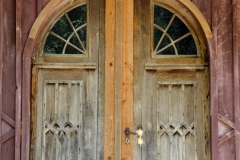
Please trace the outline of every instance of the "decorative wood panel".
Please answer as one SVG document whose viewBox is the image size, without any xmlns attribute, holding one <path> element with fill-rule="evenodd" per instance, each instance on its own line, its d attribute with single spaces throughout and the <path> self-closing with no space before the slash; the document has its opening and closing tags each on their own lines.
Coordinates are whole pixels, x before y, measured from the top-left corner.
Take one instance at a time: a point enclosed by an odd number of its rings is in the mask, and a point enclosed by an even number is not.
<svg viewBox="0 0 240 160">
<path fill-rule="evenodd" d="M 42 132 L 42 138 L 40 147 L 42 147 L 42 159 L 53 159 L 64 160 L 69 158 L 72 159 L 79 159 L 83 150 L 83 136 L 82 123 L 83 119 L 82 110 L 83 105 L 82 90 L 83 86 L 81 81 L 44 81 L 43 105 L 43 109 L 37 114 L 42 114 L 43 116 L 42 118 L 43 122 L 42 126 L 38 126 L 37 130 Z M 39 152 L 40 150 L 38 147 L 37 149 Z"/>
<path fill-rule="evenodd" d="M 198 127 L 196 121 L 197 116 L 195 116 L 196 98 L 196 82 L 176 82 L 158 81 L 157 108 L 157 126 L 156 126 L 158 134 L 157 135 L 157 144 L 156 148 L 157 152 L 157 159 L 175 159 L 197 159 L 196 156 L 197 144 L 195 130 Z"/>
</svg>

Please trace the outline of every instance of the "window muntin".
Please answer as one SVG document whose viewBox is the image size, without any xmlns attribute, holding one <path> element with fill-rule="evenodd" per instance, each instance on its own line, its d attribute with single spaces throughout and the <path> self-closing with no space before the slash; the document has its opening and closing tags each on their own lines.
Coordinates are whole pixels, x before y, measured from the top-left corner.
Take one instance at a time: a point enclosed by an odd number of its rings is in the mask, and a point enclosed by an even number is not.
<svg viewBox="0 0 240 160">
<path fill-rule="evenodd" d="M 86 55 L 87 53 L 87 5 L 85 4 L 80 6 L 79 6 L 71 10 L 66 13 L 60 18 L 58 20 L 53 26 L 49 32 L 45 42 L 43 54 L 71 54 Z"/>
<path fill-rule="evenodd" d="M 169 56 L 198 56 L 198 54 L 196 44 L 194 37 L 194 34 L 187 26 L 176 14 L 169 10 L 160 6 L 155 4 L 154 6 L 153 31 L 153 56 L 156 57 L 160 57 L 168 55 Z"/>
</svg>

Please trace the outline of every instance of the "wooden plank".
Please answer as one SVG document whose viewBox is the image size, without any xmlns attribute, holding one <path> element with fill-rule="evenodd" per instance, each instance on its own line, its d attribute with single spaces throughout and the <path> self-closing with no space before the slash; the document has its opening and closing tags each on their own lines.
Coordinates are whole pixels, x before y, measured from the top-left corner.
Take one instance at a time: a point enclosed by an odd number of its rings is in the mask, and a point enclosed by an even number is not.
<svg viewBox="0 0 240 160">
<path fill-rule="evenodd" d="M 3 85 L 2 87 L 3 83 L 3 57 L 2 59 L 3 55 L 3 43 L 4 38 L 3 33 L 4 33 L 3 26 L 3 9 L 1 9 L 0 12 L 0 91 L 1 89 L 0 96 L 0 112 L 1 114 L 2 112 L 3 103 L 2 100 L 3 94 L 2 96 Z M 2 143 L 0 143 L 0 157 L 2 157 Z M 3 8 L 3 1 L 4 0 L 0 1 L 0 8 Z M 2 123 L 0 123 L 0 131 L 2 131 Z M 2 115 L 0 114 L 0 121 L 2 121 Z M 2 135 L 0 134 L 0 138 L 3 138 L 1 137 Z"/>
<path fill-rule="evenodd" d="M 25 48 L 23 54 L 23 62 L 22 85 L 22 110 L 25 112 L 22 112 L 22 132 L 21 155 L 21 159 L 29 159 L 29 153 L 30 135 L 30 100 L 31 94 L 30 96 L 31 90 L 30 91 L 31 85 L 31 56 L 33 49 L 33 45 L 35 41 L 34 39 L 29 38 L 26 43 Z"/>
<path fill-rule="evenodd" d="M 81 63 L 83 64 L 78 63 L 74 64 L 76 63 L 37 63 L 32 67 L 37 68 L 53 69 L 55 68 L 64 69 L 85 69 L 89 70 L 88 69 L 92 70 L 93 68 L 93 70 L 97 68 L 97 67 L 96 63 Z"/>
<path fill-rule="evenodd" d="M 222 137 L 218 139 L 218 144 L 219 146 L 223 143 L 227 141 L 236 135 L 236 131 L 234 130 L 228 133 Z"/>
<path fill-rule="evenodd" d="M 99 45 L 98 64 L 98 108 L 98 133 L 103 133 L 98 135 L 97 141 L 98 139 L 97 146 L 97 153 L 101 153 L 99 154 L 97 154 L 97 158 L 95 159 L 104 159 L 104 115 L 104 110 L 105 88 L 105 71 L 104 73 L 105 67 L 105 23 L 105 0 L 99 0 L 100 16 L 99 19 L 100 23 L 99 34 Z"/>
<path fill-rule="evenodd" d="M 170 65 L 172 64 L 158 64 L 148 63 L 146 64 L 145 65 L 145 69 L 148 70 L 203 70 L 208 68 L 208 65 L 194 64 L 191 65 L 191 64 L 186 65 L 182 64 Z"/>
<path fill-rule="evenodd" d="M 116 32 L 116 4 L 115 0 L 106 0 L 105 3 L 105 56 L 105 104 L 104 111 L 105 109 L 104 128 L 104 142 L 105 140 L 104 147 L 104 159 L 109 160 L 113 160 L 114 158 L 114 152 L 115 144 L 114 146 L 115 138 L 115 113 L 115 61 L 116 45 L 115 47 L 116 40 L 115 30 Z"/>
<path fill-rule="evenodd" d="M 218 91 L 217 80 L 218 76 L 217 55 L 217 31 L 218 23 L 217 19 L 218 15 L 217 1 L 212 1 L 211 4 L 211 13 L 212 25 L 211 27 L 213 35 L 213 38 L 209 38 L 207 39 L 208 45 L 208 49 L 210 53 L 210 94 L 211 100 L 210 104 L 211 108 L 211 155 L 212 160 L 219 160 L 218 157 L 218 101 L 219 103 L 218 96 Z"/>
<path fill-rule="evenodd" d="M 87 157 L 87 159 L 94 159 L 102 153 L 97 153 L 97 141 L 98 135 L 103 135 L 104 131 L 103 130 L 99 130 L 102 132 L 98 132 L 98 125 L 102 123 L 98 120 L 98 95 L 99 97 L 98 90 L 98 70 L 83 70 L 83 75 L 86 87 L 84 89 L 87 91 L 83 92 L 87 95 L 83 95 L 85 100 L 85 104 L 83 108 L 83 115 L 84 119 L 83 124 L 83 132 L 85 136 L 84 138 L 85 144 L 82 151 L 82 157 Z M 88 30 L 88 44 L 87 42 L 89 55 L 87 59 L 83 59 L 83 63 L 96 63 L 98 67 L 98 55 L 100 56 L 104 56 L 104 54 L 100 55 L 99 54 L 99 34 L 100 27 L 99 14 L 100 10 L 99 5 L 100 5 L 100 1 L 99 1 L 92 0 L 88 1 L 88 14 L 89 18 L 87 30 Z M 95 134 L 92 133 L 95 132 Z"/>
<path fill-rule="evenodd" d="M 151 9 L 150 1 L 142 0 L 135 0 L 134 3 L 134 67 L 134 125 L 134 129 L 142 128 L 144 133 L 142 139 L 143 137 L 144 144 L 140 147 L 135 140 L 134 145 L 134 159 L 142 160 L 149 159 L 156 159 L 152 156 L 155 156 L 152 149 L 152 148 L 156 147 L 150 143 L 157 143 L 156 139 L 152 138 L 152 134 L 157 129 L 150 126 L 154 126 L 151 120 L 153 114 L 157 116 L 157 110 L 153 110 L 153 106 L 158 104 L 153 104 L 154 98 L 156 94 L 157 90 L 157 84 L 156 80 L 154 76 L 155 72 L 152 71 L 146 72 L 144 68 L 145 63 L 150 63 L 148 62 L 154 63 L 153 59 L 150 60 L 150 54 L 149 50 L 151 47 L 150 36 L 151 38 L 151 26 L 149 25 L 152 21 L 148 13 L 154 14 Z M 157 120 L 154 124 L 157 125 Z"/>
<path fill-rule="evenodd" d="M 15 103 L 16 111 L 15 115 L 16 115 L 15 121 L 16 119 L 15 132 L 15 159 L 18 160 L 20 159 L 20 152 L 21 146 L 20 148 L 21 124 L 21 107 L 22 109 L 21 102 L 21 96 L 22 88 L 21 90 L 22 84 L 22 80 L 21 76 L 22 72 L 22 48 L 23 50 L 22 37 L 22 0 L 17 0 L 16 3 L 16 96 Z"/>
<path fill-rule="evenodd" d="M 121 146 L 122 136 L 125 137 L 124 133 L 122 131 L 122 106 L 122 71 L 123 73 L 122 66 L 122 0 L 117 0 L 116 3 L 116 49 L 115 60 L 116 58 L 115 65 L 115 110 L 115 158 L 113 159 L 117 160 L 121 160 Z"/>
<path fill-rule="evenodd" d="M 122 134 L 127 126 L 130 130 L 134 130 L 133 113 L 134 106 L 133 105 L 133 51 L 133 20 L 134 6 L 133 4 L 134 0 L 122 0 L 122 103 Z M 133 154 L 134 154 L 133 150 L 134 142 L 134 137 L 130 135 L 130 143 L 127 145 L 125 142 L 125 136 L 122 136 L 122 145 L 121 155 L 122 159 L 133 159 Z"/>
<path fill-rule="evenodd" d="M 31 149 L 30 147 L 31 152 L 30 155 L 30 159 L 32 160 L 35 158 L 33 157 L 36 153 L 35 154 L 36 150 L 34 147 L 36 144 L 36 135 L 37 117 L 37 110 L 38 94 L 38 69 L 34 68 L 36 69 L 32 69 L 32 75 L 31 92 L 31 111 L 30 111 L 32 116 L 31 117 L 31 124 L 30 128 L 31 132 L 31 139 L 30 143 Z"/>
<path fill-rule="evenodd" d="M 240 81 L 239 72 L 239 68 L 240 64 L 239 59 L 239 30 L 240 24 L 239 26 L 240 21 L 239 14 L 239 5 L 240 7 L 239 1 L 232 1 L 233 11 L 233 68 L 234 80 L 233 84 L 234 92 L 234 98 L 235 116 L 235 122 L 236 132 L 239 133 L 240 129 L 240 118 L 239 120 L 240 112 L 240 99 L 239 101 L 240 93 L 240 89 L 239 85 Z M 235 137 L 235 144 L 236 160 L 240 160 L 240 149 L 239 151 L 240 145 L 240 134 L 236 134 Z"/>
<path fill-rule="evenodd" d="M 210 104 L 211 108 L 210 110 L 211 120 L 211 156 L 212 160 L 218 160 L 218 102 L 217 75 L 217 71 L 216 48 L 215 44 L 216 42 L 215 37 L 216 39 L 216 31 L 215 29 L 213 33 L 214 37 L 215 38 L 209 39 L 207 39 L 208 45 L 208 49 L 210 52 L 210 94 L 211 100 Z"/>
</svg>

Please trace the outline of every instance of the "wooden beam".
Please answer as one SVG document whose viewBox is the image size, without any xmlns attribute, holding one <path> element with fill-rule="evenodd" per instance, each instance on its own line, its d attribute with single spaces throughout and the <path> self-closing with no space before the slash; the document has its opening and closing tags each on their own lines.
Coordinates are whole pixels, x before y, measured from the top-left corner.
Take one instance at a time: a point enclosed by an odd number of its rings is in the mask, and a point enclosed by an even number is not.
<svg viewBox="0 0 240 160">
<path fill-rule="evenodd" d="M 60 68 L 65 69 L 95 69 L 97 68 L 96 63 L 86 63 L 78 64 L 80 63 L 75 64 L 73 63 L 69 64 L 63 63 L 35 63 L 33 67 L 36 68 L 44 68 L 53 69 L 55 68 L 62 69 Z"/>
<path fill-rule="evenodd" d="M 22 160 L 29 159 L 29 151 L 30 145 L 29 147 L 30 141 L 30 100 L 31 94 L 30 96 L 31 80 L 31 55 L 33 51 L 33 48 L 35 43 L 35 39 L 28 38 L 23 52 L 23 59 L 22 72 L 23 70 L 22 77 L 22 110 L 25 112 L 22 112 L 22 125 L 21 152 L 21 158 Z"/>
<path fill-rule="evenodd" d="M 134 130 L 133 113 L 134 106 L 133 101 L 133 47 L 133 31 L 134 1 L 132 0 L 122 0 L 122 37 L 122 69 L 122 132 L 123 134 L 126 127 L 130 128 L 130 130 Z M 124 159 L 133 159 L 134 151 L 133 153 L 134 143 L 134 138 L 131 134 L 130 137 L 130 143 L 126 145 L 125 140 L 126 140 L 125 136 L 122 136 L 122 154 L 121 158 Z"/>
<path fill-rule="evenodd" d="M 104 132 L 104 159 L 107 160 L 112 160 L 114 159 L 115 137 L 115 114 L 114 116 L 115 110 L 115 62 L 116 44 L 115 46 L 116 40 L 116 34 L 115 36 L 116 30 L 116 4 L 115 0 L 106 0 L 105 3 L 105 104 L 104 111 L 105 109 Z"/>
<path fill-rule="evenodd" d="M 240 149 L 239 151 L 240 145 L 240 133 L 239 135 L 240 129 L 240 121 L 239 117 L 240 113 L 240 101 L 239 99 L 240 95 L 240 91 L 239 83 L 240 85 L 239 72 L 240 72 L 239 69 L 240 65 L 239 60 L 239 32 L 239 20 L 240 22 L 239 13 L 239 0 L 233 0 L 232 4 L 233 8 L 233 76 L 234 80 L 233 84 L 234 92 L 234 98 L 235 116 L 235 126 L 236 132 L 235 140 L 236 160 L 240 160 Z"/>
<path fill-rule="evenodd" d="M 161 64 L 147 63 L 149 64 L 145 64 L 145 69 L 148 70 L 203 70 L 208 68 L 208 65 L 207 64 L 205 65 L 192 64 L 191 66 L 191 64 L 185 65 L 187 64 L 172 65 L 166 64 L 168 65 Z"/>
<path fill-rule="evenodd" d="M 115 81 L 115 158 L 113 159 L 117 160 L 121 160 L 121 137 L 124 136 L 121 130 L 122 118 L 122 0 L 117 0 L 116 3 L 116 52 L 115 57 L 116 61 L 115 62 L 116 66 L 115 69 L 116 71 L 115 76 L 116 74 Z"/>
<path fill-rule="evenodd" d="M 3 0 L 1 0 L 0 3 L 0 9 L 1 7 L 0 14 L 0 92 L 1 90 L 0 95 L 0 120 L 1 122 L 2 118 L 1 116 L 3 103 L 2 102 L 2 86 L 3 80 L 2 82 L 3 78 L 2 76 L 3 74 L 3 56 L 2 58 L 3 54 L 3 32 L 4 34 L 3 27 L 3 8 L 2 10 L 3 6 Z M 0 142 L 0 158 L 2 155 L 2 145 Z M 0 131 L 2 131 L 2 123 L 0 123 Z"/>
<path fill-rule="evenodd" d="M 218 101 L 219 96 L 218 95 L 218 88 L 217 83 L 218 79 L 217 56 L 217 37 L 218 21 L 217 23 L 218 15 L 218 8 L 216 7 L 218 2 L 216 1 L 212 1 L 211 9 L 212 13 L 212 24 L 211 28 L 212 30 L 213 38 L 208 38 L 208 48 L 210 52 L 210 94 L 211 100 L 210 98 L 211 114 L 211 156 L 212 160 L 218 160 L 218 104 L 219 99 Z"/>
<path fill-rule="evenodd" d="M 22 94 L 21 96 L 22 90 L 22 52 L 23 48 L 22 39 L 22 12 L 23 4 L 22 0 L 16 0 L 16 89 L 15 106 L 16 110 L 15 115 L 15 139 L 15 160 L 20 160 L 21 150 L 21 143 L 20 145 L 21 137 L 20 133 L 21 131 L 21 113 L 22 109 L 21 102 Z"/>
</svg>

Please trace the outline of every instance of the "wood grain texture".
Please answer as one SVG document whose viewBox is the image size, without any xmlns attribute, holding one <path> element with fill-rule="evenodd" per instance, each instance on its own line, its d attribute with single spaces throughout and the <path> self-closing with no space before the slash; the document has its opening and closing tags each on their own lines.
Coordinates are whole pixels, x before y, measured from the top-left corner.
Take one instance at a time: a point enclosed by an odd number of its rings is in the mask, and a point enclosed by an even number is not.
<svg viewBox="0 0 240 160">
<path fill-rule="evenodd" d="M 30 38 L 28 38 L 23 52 L 23 59 L 22 81 L 22 111 L 25 111 L 23 112 L 22 113 L 22 125 L 21 152 L 21 159 L 29 159 L 30 151 L 30 145 L 29 147 L 30 141 L 30 106 L 31 98 L 30 100 L 31 94 L 31 56 L 33 51 L 35 40 Z"/>
<path fill-rule="evenodd" d="M 116 69 L 115 78 L 115 158 L 113 159 L 117 160 L 121 160 L 121 152 L 122 136 L 125 136 L 123 132 L 122 131 L 122 87 L 122 72 L 123 74 L 122 65 L 122 54 L 123 56 L 122 49 L 122 24 L 122 17 L 123 13 L 122 6 L 122 0 L 117 0 L 116 3 L 116 49 L 115 60 L 116 58 L 115 65 L 115 71 Z"/>
<path fill-rule="evenodd" d="M 151 84 L 154 84 L 154 79 L 152 78 L 155 72 L 151 71 L 146 73 L 144 67 L 145 63 L 153 63 L 156 61 L 150 61 L 150 55 L 151 41 L 150 37 L 151 33 L 151 29 L 149 24 L 151 24 L 151 20 L 148 13 L 154 14 L 151 9 L 150 1 L 142 0 L 135 0 L 134 3 L 134 94 L 134 129 L 141 128 L 144 132 L 143 139 L 145 144 L 140 147 L 134 142 L 134 159 L 144 160 L 145 159 L 153 159 L 154 154 L 152 153 L 150 148 L 152 148 L 149 143 L 155 140 L 152 138 L 148 138 L 149 133 L 151 133 L 151 126 L 153 125 L 151 122 L 151 118 L 146 118 L 146 115 L 150 115 L 154 113 L 152 110 L 152 92 L 148 92 L 147 88 L 152 89 Z M 150 103 L 148 103 L 144 100 L 148 99 Z M 136 137 L 135 140 L 136 142 Z"/>
<path fill-rule="evenodd" d="M 104 159 L 104 117 L 105 91 L 105 67 L 105 0 L 100 0 L 99 3 L 99 22 L 100 24 L 99 29 L 99 45 L 98 64 L 98 133 L 102 133 L 97 135 L 97 154 L 98 152 L 96 160 L 97 159 Z"/>
<path fill-rule="evenodd" d="M 2 89 L 3 85 L 3 60 L 2 56 L 3 58 L 3 46 L 4 40 L 3 42 L 4 38 L 3 33 L 4 33 L 3 26 L 3 10 L 1 9 L 0 12 L 0 90 L 2 91 L 3 87 Z M 1 92 L 0 93 L 0 112 L 1 114 L 2 112 L 2 106 L 3 108 L 2 97 L 3 97 L 2 92 Z M 4 157 L 2 155 L 2 145 L 0 142 L 0 157 Z M 0 1 L 0 8 L 2 8 L 3 8 L 3 1 Z M 0 123 L 0 130 L 2 130 L 2 123 Z M 0 122 L 1 120 L 2 122 L 2 117 L 0 113 Z M 2 139 L 2 135 L 1 133 L 1 137 Z"/>
<path fill-rule="evenodd" d="M 210 30 L 211 29 L 212 23 L 212 18 L 211 14 L 212 8 L 212 2 L 207 0 L 202 0 L 200 1 L 196 0 L 192 0 L 192 2 L 201 12 L 207 21 L 209 26 L 210 26 Z"/>
<path fill-rule="evenodd" d="M 201 26 L 203 30 L 205 35 L 207 38 L 211 38 L 212 37 L 212 33 L 210 28 L 205 18 L 201 12 L 199 10 L 191 1 L 187 0 L 179 0 L 182 4 L 188 8 L 193 14 L 194 15 Z"/>
<path fill-rule="evenodd" d="M 133 111 L 134 107 L 133 106 L 133 56 L 133 25 L 134 1 L 132 0 L 123 0 L 122 3 L 122 36 L 122 89 L 122 133 L 124 133 L 125 128 L 128 127 L 132 130 L 134 130 Z M 123 136 L 122 137 L 122 154 L 121 158 L 124 159 L 128 160 L 133 159 L 133 144 L 136 143 L 133 136 L 130 136 L 130 142 L 127 146 L 125 142 L 127 137 Z"/>
<path fill-rule="evenodd" d="M 16 41 L 16 1 L 12 0 L 8 1 L 4 0 L 1 3 L 1 16 L 0 20 L 1 26 L 1 37 L 0 35 L 1 42 L 0 57 L 1 61 L 0 68 L 1 75 L 0 79 L 1 87 L 1 100 L 0 104 L 1 110 L 0 115 L 1 113 L 1 125 L 0 129 L 1 135 L 0 134 L 1 140 L 1 148 L 0 155 L 2 159 L 6 159 L 13 160 L 15 157 L 15 126 L 11 126 L 7 120 L 7 119 L 11 119 L 15 122 L 16 111 L 15 113 L 16 87 L 16 45 L 15 47 Z M 5 115 L 9 118 L 4 118 Z"/>
<path fill-rule="evenodd" d="M 16 113 L 16 117 L 15 136 L 15 160 L 19 160 L 20 158 L 20 152 L 21 146 L 20 148 L 21 128 L 21 106 L 22 82 L 21 73 L 22 75 L 22 49 L 23 51 L 22 36 L 22 0 L 18 0 L 17 2 L 16 0 L 16 97 L 15 101 Z"/>
<path fill-rule="evenodd" d="M 239 101 L 240 94 L 240 90 L 239 83 L 240 85 L 239 72 L 239 65 L 240 67 L 239 58 L 239 30 L 240 24 L 239 26 L 240 21 L 239 14 L 239 1 L 233 1 L 233 42 L 233 65 L 234 83 L 233 85 L 234 89 L 234 95 L 235 121 L 235 127 L 237 134 L 235 134 L 235 141 L 236 156 L 236 160 L 240 160 L 240 149 L 239 151 L 240 145 L 240 135 L 238 134 L 240 130 L 240 121 L 239 117 L 240 113 L 240 99 Z"/>
<path fill-rule="evenodd" d="M 104 116 L 105 114 L 104 123 L 104 159 L 109 160 L 110 160 L 114 159 L 115 137 L 115 64 L 116 44 L 115 46 L 116 38 L 116 34 L 115 36 L 116 30 L 116 4 L 115 0 L 106 0 L 105 3 L 105 97 Z"/>
</svg>

